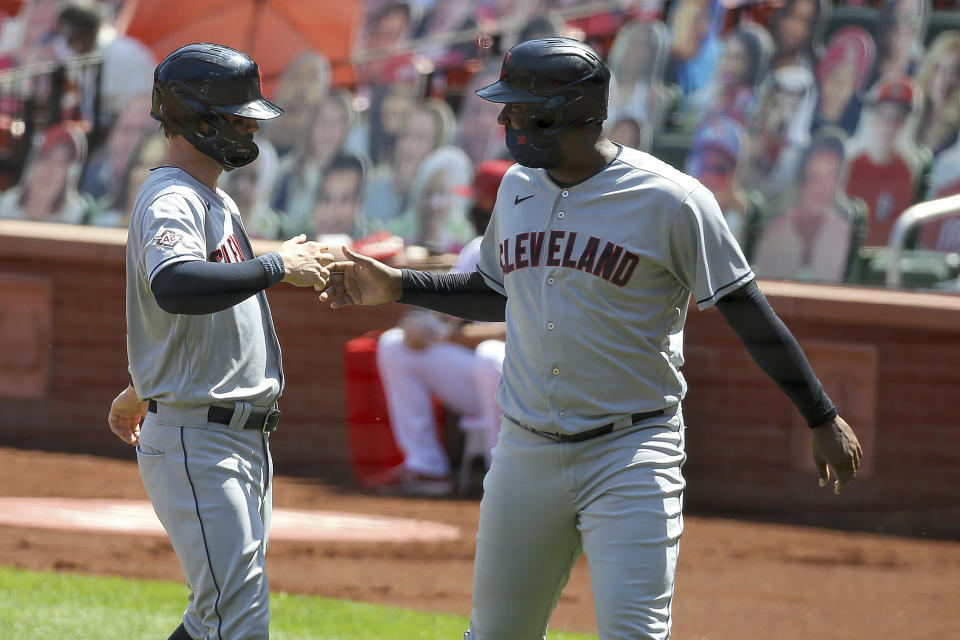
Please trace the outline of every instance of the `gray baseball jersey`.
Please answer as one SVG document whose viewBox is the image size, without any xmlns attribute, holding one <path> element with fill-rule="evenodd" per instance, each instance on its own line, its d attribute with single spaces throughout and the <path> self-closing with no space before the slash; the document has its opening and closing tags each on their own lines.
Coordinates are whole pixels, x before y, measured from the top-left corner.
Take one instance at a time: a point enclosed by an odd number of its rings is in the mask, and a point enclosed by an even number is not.
<svg viewBox="0 0 960 640">
<path fill-rule="evenodd" d="M 261 292 L 228 309 L 208 315 L 173 315 L 161 310 L 149 288 L 154 277 L 164 267 L 176 262 L 193 260 L 233 262 L 254 258 L 245 254 L 243 246 L 248 246 L 235 203 L 222 189 L 215 192 L 178 168 L 163 167 L 152 170 L 141 188 L 132 213 L 127 248 L 127 309 L 128 351 L 133 383 L 141 398 L 152 398 L 161 403 L 201 409 L 192 423 L 204 423 L 206 407 L 212 404 L 231 406 L 239 400 L 266 408 L 280 395 L 283 385 L 280 349 L 265 294 Z M 180 419 L 191 422 L 188 415 Z"/>
<path fill-rule="evenodd" d="M 683 327 L 691 291 L 701 309 L 712 305 L 721 295 L 754 277 L 712 194 L 695 180 L 646 153 L 623 147 L 616 159 L 590 179 L 566 189 L 555 184 L 545 171 L 514 165 L 502 180 L 493 217 L 483 240 L 478 268 L 490 287 L 507 296 L 507 351 L 498 398 L 507 416 L 540 431 L 571 433 L 619 420 L 629 420 L 629 414 L 666 408 L 681 401 L 687 388 L 679 369 L 683 362 Z"/>
<path fill-rule="evenodd" d="M 673 583 L 682 529 L 684 423 L 680 404 L 687 387 L 681 374 L 683 327 L 691 291 L 703 309 L 753 276 L 712 195 L 694 179 L 637 150 L 622 147 L 617 158 L 598 173 L 571 187 L 556 186 L 546 171 L 515 165 L 501 183 L 493 218 L 482 242 L 479 269 L 489 286 L 507 296 L 507 341 L 499 399 L 505 413 L 481 503 L 474 576 L 474 603 L 469 639 L 544 638 L 550 615 L 579 555 L 588 555 L 599 636 L 605 640 L 664 639 L 670 636 Z M 605 435 L 565 442 L 530 431 L 574 434 L 612 423 L 616 427 Z M 634 420 L 633 414 L 662 410 L 662 415 Z"/>
</svg>

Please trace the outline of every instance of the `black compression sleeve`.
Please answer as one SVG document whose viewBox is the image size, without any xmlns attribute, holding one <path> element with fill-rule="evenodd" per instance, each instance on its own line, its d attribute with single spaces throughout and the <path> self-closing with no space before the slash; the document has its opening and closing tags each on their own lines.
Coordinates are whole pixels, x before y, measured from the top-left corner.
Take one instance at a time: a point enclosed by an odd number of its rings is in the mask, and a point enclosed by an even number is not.
<svg viewBox="0 0 960 640">
<path fill-rule="evenodd" d="M 268 254 L 257 259 L 234 263 L 207 262 L 198 260 L 175 263 L 162 269 L 152 280 L 151 289 L 159 306 L 168 313 L 196 315 L 214 313 L 231 307 L 282 280 L 283 274 L 282 259 L 276 254 Z"/>
<path fill-rule="evenodd" d="M 755 282 L 750 282 L 720 299 L 716 306 L 741 340 L 754 360 L 763 370 L 786 394 L 797 407 L 810 428 L 819 426 L 833 419 L 837 414 L 835 407 L 824 391 L 796 339 L 776 314 Z"/>
<path fill-rule="evenodd" d="M 504 321 L 505 317 L 506 297 L 488 287 L 479 272 L 465 273 L 437 273 L 402 269 L 402 294 L 399 302 L 426 308 L 468 320 L 483 321 Z"/>
</svg>

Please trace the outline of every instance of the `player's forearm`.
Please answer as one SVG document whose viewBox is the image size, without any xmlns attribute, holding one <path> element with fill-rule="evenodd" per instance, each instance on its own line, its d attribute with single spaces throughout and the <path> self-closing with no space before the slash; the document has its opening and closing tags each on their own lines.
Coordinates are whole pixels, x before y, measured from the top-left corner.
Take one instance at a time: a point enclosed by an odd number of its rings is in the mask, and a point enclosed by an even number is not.
<svg viewBox="0 0 960 640">
<path fill-rule="evenodd" d="M 505 328 L 503 323 L 468 323 L 462 326 L 448 338 L 449 342 L 455 343 L 473 349 L 477 349 L 478 345 L 488 340 L 505 340 Z"/>
<path fill-rule="evenodd" d="M 482 341 L 490 339 L 501 340 L 505 340 L 505 325 L 501 323 L 471 323 L 461 326 L 458 333 L 465 339 L 476 341 Z"/>
<path fill-rule="evenodd" d="M 221 263 L 198 261 L 178 262 L 162 269 L 153 279 L 151 288 L 159 306 L 167 313 L 197 315 L 214 313 L 231 307 L 281 281 L 284 275 L 283 260 L 276 254 L 268 254 L 257 259 L 236 263 Z"/>
<path fill-rule="evenodd" d="M 717 303 L 717 307 L 744 344 L 754 360 L 763 370 L 788 396 L 797 407 L 811 428 L 819 426 L 833 419 L 838 414 L 832 402 L 823 390 L 805 355 L 793 335 L 775 313 L 755 282 L 751 282 L 725 296 Z"/>
<path fill-rule="evenodd" d="M 504 321 L 505 317 L 506 298 L 486 285 L 482 277 L 478 272 L 466 273 L 437 273 L 402 269 L 402 293 L 398 301 L 402 303 L 430 309 L 468 320 L 487 321 Z"/>
</svg>

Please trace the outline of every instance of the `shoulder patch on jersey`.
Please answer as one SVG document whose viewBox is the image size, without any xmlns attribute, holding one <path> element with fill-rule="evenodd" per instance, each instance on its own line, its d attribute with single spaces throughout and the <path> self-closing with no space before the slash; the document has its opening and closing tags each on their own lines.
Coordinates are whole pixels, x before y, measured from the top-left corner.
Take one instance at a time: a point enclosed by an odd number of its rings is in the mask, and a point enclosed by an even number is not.
<svg viewBox="0 0 960 640">
<path fill-rule="evenodd" d="M 182 234 L 174 230 L 165 230 L 162 234 L 155 238 L 155 245 L 162 248 L 171 248 L 177 245 L 183 238 Z"/>
</svg>

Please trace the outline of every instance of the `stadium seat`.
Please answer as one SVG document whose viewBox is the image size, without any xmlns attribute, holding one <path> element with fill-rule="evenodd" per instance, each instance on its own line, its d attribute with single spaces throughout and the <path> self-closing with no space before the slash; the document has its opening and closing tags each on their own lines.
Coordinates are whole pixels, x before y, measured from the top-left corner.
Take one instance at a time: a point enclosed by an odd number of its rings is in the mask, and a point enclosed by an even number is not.
<svg viewBox="0 0 960 640">
<path fill-rule="evenodd" d="M 932 41 L 941 33 L 948 30 L 960 30 L 960 11 L 953 10 L 953 11 L 942 10 L 931 12 L 929 18 L 925 35 L 925 45 L 929 46 Z"/>
<path fill-rule="evenodd" d="M 767 203 L 763 195 L 756 191 L 750 190 L 746 191 L 749 205 L 749 209 L 747 213 L 746 228 L 743 238 L 741 247 L 744 254 L 748 261 L 752 260 L 754 248 L 761 232 L 765 219 Z"/>
<path fill-rule="evenodd" d="M 853 206 L 851 212 L 853 228 L 851 235 L 847 259 L 847 265 L 844 278 L 844 282 L 850 282 L 853 275 L 854 266 L 857 262 L 866 232 L 866 227 L 868 220 L 868 209 L 866 203 L 858 198 L 849 198 Z"/>
<path fill-rule="evenodd" d="M 872 34 L 879 15 L 879 9 L 875 7 L 863 6 L 834 5 L 831 10 L 824 34 L 823 41 L 827 42 L 833 33 L 841 28 L 848 26 L 860 26 Z"/>
<path fill-rule="evenodd" d="M 960 254 L 921 249 L 904 249 L 902 253 L 901 262 L 902 284 L 905 288 L 933 289 L 960 277 Z M 860 247 L 852 268 L 850 282 L 856 284 L 885 286 L 889 260 L 889 247 Z"/>
<path fill-rule="evenodd" d="M 662 130 L 654 132 L 651 150 L 651 154 L 682 171 L 684 167 L 686 156 L 691 146 L 693 136 L 692 132 Z"/>
</svg>

